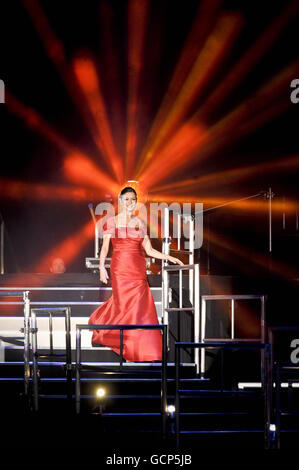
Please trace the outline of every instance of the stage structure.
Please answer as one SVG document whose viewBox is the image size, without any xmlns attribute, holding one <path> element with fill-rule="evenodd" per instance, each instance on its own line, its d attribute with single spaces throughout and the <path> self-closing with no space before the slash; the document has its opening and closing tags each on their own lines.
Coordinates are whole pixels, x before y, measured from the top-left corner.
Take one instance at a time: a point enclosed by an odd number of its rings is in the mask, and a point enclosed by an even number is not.
<svg viewBox="0 0 299 470">
<path fill-rule="evenodd" d="M 169 255 L 171 253 L 175 254 L 184 253 L 189 255 L 189 264 L 183 266 L 169 265 L 166 260 L 162 260 L 162 307 L 163 323 L 169 326 L 169 314 L 176 311 L 180 316 L 180 312 L 191 311 L 193 314 L 194 341 L 198 343 L 200 332 L 200 287 L 199 264 L 194 264 L 194 217 L 190 214 L 188 216 L 178 213 L 173 216 L 177 217 L 178 237 L 178 249 L 174 250 L 170 248 L 171 244 L 171 238 L 169 232 L 169 208 L 165 207 L 163 216 L 164 224 L 164 236 L 162 248 L 162 252 Z M 169 307 L 172 295 L 171 289 L 169 286 L 169 276 L 171 272 L 179 272 L 179 307 Z M 189 250 L 181 250 L 181 226 L 183 217 L 187 220 L 189 227 L 188 236 L 189 234 Z M 183 271 L 188 271 L 189 281 L 189 300 L 193 307 L 183 307 L 182 303 L 183 297 Z M 196 350 L 194 359 L 196 367 L 197 373 L 199 373 L 199 359 L 198 350 Z M 169 330 L 167 336 L 167 343 L 169 346 Z M 177 333 L 180 334 L 179 328 Z"/>
<path fill-rule="evenodd" d="M 276 327 L 267 336 L 268 294 L 268 279 L 262 284 L 259 279 L 252 292 L 246 278 L 243 283 L 228 287 L 237 293 L 222 293 L 228 286 L 218 284 L 219 278 L 210 281 L 210 276 L 200 276 L 200 265 L 194 262 L 194 215 L 185 216 L 175 213 L 178 230 L 177 250 L 172 250 L 169 223 L 169 209 L 164 207 L 164 234 L 162 242 L 162 253 L 188 255 L 188 263 L 182 266 L 171 265 L 163 259 L 161 273 L 149 277 L 150 285 L 158 315 L 159 325 L 87 325 L 88 319 L 93 309 L 108 299 L 111 294 L 111 286 L 98 286 L 98 246 L 86 273 L 64 274 L 60 276 L 20 275 L 14 285 L 9 285 L 9 275 L 3 274 L 3 285 L 0 289 L 0 298 L 11 298 L 10 302 L 1 302 L 1 343 L 16 345 L 16 332 L 21 330 L 24 336 L 17 349 L 22 348 L 23 377 L 13 381 L 23 380 L 27 409 L 40 413 L 55 402 L 53 413 L 70 412 L 74 414 L 94 414 L 89 405 L 95 400 L 94 387 L 98 384 L 116 385 L 121 390 L 125 390 L 126 405 L 116 410 L 114 400 L 121 399 L 121 394 L 107 396 L 108 412 L 100 411 L 101 419 L 109 419 L 117 415 L 117 429 L 122 428 L 127 433 L 127 416 L 134 416 L 135 424 L 143 432 L 146 425 L 145 416 L 160 423 L 155 429 L 163 439 L 168 438 L 180 448 L 182 440 L 200 433 L 209 434 L 215 433 L 212 420 L 216 418 L 215 429 L 219 427 L 219 420 L 228 419 L 228 428 L 218 432 L 229 433 L 232 420 L 241 418 L 242 424 L 235 432 L 252 432 L 264 437 L 264 448 L 281 447 L 281 421 L 286 414 L 297 416 L 296 411 L 285 405 L 284 386 L 283 379 L 288 382 L 288 395 L 295 393 L 298 365 L 273 360 L 274 335 L 279 329 L 288 327 Z M 119 329 L 121 344 L 124 330 L 134 328 L 160 328 L 163 332 L 163 361 L 152 365 L 126 362 L 107 347 L 92 347 L 91 342 L 91 329 Z M 225 368 L 222 354 L 227 350 L 259 350 L 261 355 L 261 369 L 253 371 L 261 383 L 239 383 L 227 389 L 223 376 L 231 370 Z M 248 337 L 240 338 L 236 324 L 239 320 L 237 301 L 260 301 L 259 315 L 254 317 L 260 327 L 259 336 L 254 339 Z M 181 338 L 180 325 L 174 345 L 170 343 L 171 323 L 176 313 L 180 323 L 185 311 L 192 320 L 192 338 L 187 341 Z M 219 312 L 214 306 L 223 300 L 230 302 L 230 312 L 224 316 L 227 321 L 225 336 L 209 334 L 209 325 L 215 321 Z M 221 357 L 221 377 L 219 389 L 212 388 L 219 383 L 207 371 L 205 350 L 219 349 Z M 246 411 L 232 411 L 233 405 L 249 396 L 255 399 Z M 263 193 L 269 200 L 269 254 L 272 248 L 271 201 L 274 195 L 270 188 L 268 195 Z M 189 250 L 182 250 L 182 222 L 188 224 Z M 251 419 L 256 410 L 259 420 L 259 429 L 246 428 L 244 417 Z M 60 388 L 66 387 L 67 395 L 53 395 L 56 380 Z M 3 365 L 8 365 L 12 351 L 6 351 L 3 347 Z M 182 362 L 182 355 L 189 349 L 195 351 L 187 362 Z M 209 430 L 200 428 L 204 420 L 197 421 L 199 415 L 205 418 Z M 129 401 L 135 407 L 138 400 L 140 408 L 128 413 Z M 201 408 L 207 396 L 213 409 Z M 231 408 L 222 409 L 225 398 L 230 399 Z M 177 353 L 174 362 L 169 361 L 171 351 Z M 39 394 L 40 386 L 45 386 L 46 394 Z M 281 282 L 271 290 L 276 291 L 281 287 Z M 171 412 L 166 411 L 170 405 L 176 409 Z M 52 396 L 57 400 L 40 400 Z M 64 364 L 64 377 L 61 377 L 61 368 Z M 177 305 L 173 306 L 174 299 L 177 294 Z M 166 359 L 167 346 L 171 348 Z M 60 378 L 53 376 L 59 370 Z M 188 425 L 195 430 L 189 433 Z M 84 329 L 84 341 L 80 335 Z M 15 315 L 10 314 L 15 306 Z M 183 430 L 187 420 L 187 431 Z M 64 354 L 56 354 L 62 349 Z M 131 392 L 127 391 L 131 382 Z M 48 378 L 49 369 L 52 375 Z M 257 197 L 260 193 L 249 197 Z M 265 306 L 267 297 L 267 313 Z"/>
<path fill-rule="evenodd" d="M 24 394 L 26 402 L 28 403 L 29 395 L 29 382 L 31 373 L 30 370 L 30 298 L 30 294 L 28 290 L 20 291 L 16 290 L 2 289 L 0 293 L 0 298 L 18 298 L 22 299 L 23 309 L 23 328 L 20 329 L 20 332 L 24 334 L 23 340 L 24 348 L 23 356 L 24 364 Z"/>
</svg>

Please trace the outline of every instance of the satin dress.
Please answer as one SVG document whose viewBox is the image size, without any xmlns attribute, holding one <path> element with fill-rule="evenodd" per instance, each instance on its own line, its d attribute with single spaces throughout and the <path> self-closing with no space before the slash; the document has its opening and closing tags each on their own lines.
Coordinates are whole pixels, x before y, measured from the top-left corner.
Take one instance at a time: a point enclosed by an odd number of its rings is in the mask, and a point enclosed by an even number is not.
<svg viewBox="0 0 299 470">
<path fill-rule="evenodd" d="M 159 324 L 152 294 L 147 280 L 145 256 L 142 251 L 142 244 L 146 231 L 146 224 L 141 220 L 141 227 L 116 227 L 114 217 L 110 217 L 103 227 L 103 235 L 110 232 L 113 250 L 110 266 L 110 273 L 112 288 L 112 294 L 109 299 L 100 306 L 91 314 L 88 324 L 110 325 L 127 324 L 142 324 L 155 325 Z M 123 356 L 126 360 L 136 362 L 162 360 L 162 337 L 161 330 L 133 330 L 123 330 Z M 118 354 L 120 354 L 120 330 L 93 330 L 92 343 L 109 347 Z"/>
</svg>

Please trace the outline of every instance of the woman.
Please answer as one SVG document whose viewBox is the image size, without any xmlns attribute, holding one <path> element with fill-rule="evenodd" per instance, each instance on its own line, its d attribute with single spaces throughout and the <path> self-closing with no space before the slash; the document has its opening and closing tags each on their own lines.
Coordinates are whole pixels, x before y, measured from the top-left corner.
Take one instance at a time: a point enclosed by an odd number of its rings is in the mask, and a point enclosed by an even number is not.
<svg viewBox="0 0 299 470">
<path fill-rule="evenodd" d="M 140 219 L 133 215 L 137 200 L 136 191 L 131 187 L 125 187 L 121 192 L 119 199 L 120 205 L 120 211 L 118 215 L 108 219 L 103 228 L 103 241 L 100 256 L 100 280 L 107 285 L 108 275 L 104 265 L 109 248 L 110 237 L 112 238 L 113 252 L 110 266 L 112 289 L 112 296 L 91 314 L 88 324 L 158 324 L 155 304 L 146 278 L 146 262 L 141 248 L 143 248 L 148 256 L 169 261 L 178 264 L 183 265 L 182 261 L 169 255 L 164 254 L 152 248 L 150 240 L 146 232 L 146 224 Z M 162 354 L 162 336 L 160 330 L 136 330 L 123 330 L 123 357 L 129 361 L 150 361 L 161 360 Z M 94 330 L 92 339 L 93 343 L 107 346 L 119 354 L 120 350 L 120 330 Z"/>
</svg>

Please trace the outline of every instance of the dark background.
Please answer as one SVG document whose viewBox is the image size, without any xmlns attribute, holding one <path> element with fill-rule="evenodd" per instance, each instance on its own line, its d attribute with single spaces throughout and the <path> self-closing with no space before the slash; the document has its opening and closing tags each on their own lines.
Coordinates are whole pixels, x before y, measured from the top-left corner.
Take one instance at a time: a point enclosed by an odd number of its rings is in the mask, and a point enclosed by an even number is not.
<svg viewBox="0 0 299 470">
<path fill-rule="evenodd" d="M 0 79 L 4 80 L 7 89 L 21 102 L 34 109 L 63 136 L 91 157 L 104 170 L 105 165 L 85 123 L 70 98 L 57 69 L 47 54 L 22 1 L 11 0 L 1 3 L 2 26 L 1 35 Z M 67 62 L 77 54 L 87 52 L 93 55 L 102 81 L 105 99 L 118 151 L 124 155 L 125 141 L 127 93 L 127 2 L 122 0 L 92 1 L 42 0 L 40 4 L 53 30 L 64 46 Z M 6 267 L 9 272 L 19 271 L 26 272 L 49 249 L 77 230 L 91 218 L 85 201 L 35 200 L 31 198 L 15 199 L 1 196 L 0 207 L 6 226 Z M 140 115 L 138 141 L 140 151 L 156 114 L 197 11 L 199 1 L 151 0 L 150 5 L 149 27 L 145 45 L 141 87 Z M 21 119 L 13 115 L 3 103 L 0 107 L 1 137 L 1 180 L 14 180 L 38 183 L 69 185 L 63 174 L 64 153 L 51 142 L 27 127 Z M 270 120 L 259 129 L 238 140 L 199 165 L 195 158 L 193 166 L 183 173 L 186 178 L 280 158 L 298 153 L 299 104 L 289 106 L 286 111 Z M 212 212 L 204 217 L 205 236 L 208 232 L 208 223 L 214 232 L 242 243 L 248 251 L 248 260 L 232 256 L 232 252 L 223 250 L 219 246 L 207 245 L 207 237 L 201 252 L 202 272 L 213 274 L 247 274 L 261 271 L 252 258 L 253 253 L 259 252 L 268 255 L 268 224 L 267 213 L 256 213 L 238 210 L 230 207 Z M 211 124 L 249 96 L 255 90 L 298 57 L 298 16 L 292 20 L 258 63 L 245 77 L 207 124 Z M 198 108 L 208 95 L 221 81 L 232 66 L 287 5 L 287 1 L 225 1 L 221 2 L 223 11 L 241 11 L 244 16 L 243 28 L 226 61 L 210 82 L 199 102 L 194 103 L 194 109 Z M 298 171 L 292 169 L 281 172 L 262 173 L 233 184 L 224 182 L 204 192 L 197 188 L 190 190 L 188 194 L 204 201 L 205 196 L 232 200 L 248 196 L 272 187 L 276 198 L 298 201 Z M 298 234 L 293 213 L 287 215 L 286 230 L 282 230 L 282 213 L 274 213 L 273 256 L 297 268 L 298 256 Z M 93 241 L 90 241 L 66 267 L 68 272 L 80 272 L 85 270 L 85 256 L 93 256 Z M 118 73 L 112 76 L 106 42 L 107 26 L 111 33 Z M 111 108 L 111 79 L 118 90 L 118 110 Z M 290 88 L 285 89 L 285 99 L 290 100 Z M 182 179 L 180 174 L 164 183 Z M 161 242 L 155 241 L 156 248 L 160 248 Z M 117 127 L 113 125 L 116 121 L 123 124 Z"/>
</svg>

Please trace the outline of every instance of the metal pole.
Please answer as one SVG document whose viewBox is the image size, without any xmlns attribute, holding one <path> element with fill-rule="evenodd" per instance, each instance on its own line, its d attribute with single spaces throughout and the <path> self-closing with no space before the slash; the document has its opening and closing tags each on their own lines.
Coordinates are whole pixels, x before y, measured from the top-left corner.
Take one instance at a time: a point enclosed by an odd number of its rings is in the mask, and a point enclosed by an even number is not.
<svg viewBox="0 0 299 470">
<path fill-rule="evenodd" d="M 80 412 L 80 394 L 81 396 L 80 389 L 80 378 L 81 358 L 81 330 L 77 326 L 76 331 L 76 386 L 75 393 L 76 413 L 79 414 Z"/>
<path fill-rule="evenodd" d="M 182 270 L 179 270 L 179 308 L 182 308 L 182 292 L 183 288 L 182 277 Z M 181 311 L 178 311 L 177 314 L 178 315 L 177 320 L 178 331 L 178 335 L 177 337 L 179 342 L 181 339 L 180 335 L 181 323 Z"/>
<path fill-rule="evenodd" d="M 94 254 L 95 258 L 98 258 L 99 256 L 99 239 L 98 226 L 96 222 L 95 225 L 95 250 Z"/>
<path fill-rule="evenodd" d="M 162 428 L 162 439 L 166 439 L 166 420 L 167 414 L 166 416 L 167 400 L 167 327 L 168 326 L 164 325 L 162 331 L 162 341 L 163 339 L 162 348 L 162 369 L 161 374 L 162 372 L 161 383 L 161 408 Z"/>
<path fill-rule="evenodd" d="M 37 351 L 37 329 L 36 314 L 34 310 L 32 310 L 31 312 L 31 316 L 32 338 L 32 345 L 33 367 L 33 391 L 34 409 L 37 413 L 38 409 L 38 372 Z"/>
<path fill-rule="evenodd" d="M 169 264 L 166 260 L 162 260 L 162 319 L 163 323 L 167 325 L 167 347 L 169 343 L 168 332 L 168 311 L 166 310 L 169 306 L 169 295 L 168 297 L 169 283 L 168 272 L 163 268 Z M 167 207 L 166 207 L 163 214 L 164 216 L 163 224 L 164 236 L 162 250 L 164 254 L 169 254 L 169 211 Z"/>
<path fill-rule="evenodd" d="M 179 393 L 180 379 L 180 347 L 176 346 L 178 347 L 175 347 L 175 371 L 176 369 L 175 376 L 175 429 L 176 447 L 179 448 L 180 444 L 180 397 Z"/>
<path fill-rule="evenodd" d="M 200 342 L 203 343 L 205 338 L 206 315 L 206 299 L 202 298 L 201 313 L 201 326 L 200 324 L 201 330 L 201 335 Z M 201 348 L 201 374 L 202 378 L 204 377 L 205 369 L 205 348 Z"/>
<path fill-rule="evenodd" d="M 276 369 L 276 448 L 280 450 L 280 437 L 281 417 L 281 387 L 280 372 L 280 368 L 279 364 L 277 364 Z"/>
<path fill-rule="evenodd" d="M 65 308 L 65 330 L 66 352 L 66 369 L 67 387 L 67 391 L 68 399 L 71 400 L 72 398 L 72 367 L 71 346 L 71 333 L 70 335 L 71 328 L 70 311 L 70 307 Z"/>
<path fill-rule="evenodd" d="M 177 216 L 177 224 L 178 236 L 177 249 L 180 250 L 181 246 L 181 214 L 178 213 Z"/>
<path fill-rule="evenodd" d="M 4 227 L 4 223 L 2 219 L 1 223 L 0 232 L 0 236 L 1 240 L 0 242 L 1 246 L 0 248 L 1 266 L 1 274 L 4 274 L 5 270 L 4 263 Z"/>
<path fill-rule="evenodd" d="M 235 311 L 235 307 L 234 300 L 232 297 L 231 302 L 231 339 L 234 339 L 234 323 L 235 317 L 234 315 Z"/>
<path fill-rule="evenodd" d="M 123 330 L 121 327 L 120 332 L 120 367 L 122 370 L 123 364 Z"/>
<path fill-rule="evenodd" d="M 200 342 L 200 281 L 199 268 L 199 264 L 195 264 L 194 267 L 194 306 L 194 339 L 195 343 Z M 196 373 L 199 374 L 200 371 L 199 348 L 195 348 L 194 354 L 195 354 Z"/>
<path fill-rule="evenodd" d="M 29 389 L 30 367 L 29 358 L 30 336 L 30 308 L 29 291 L 25 291 L 23 294 L 24 308 L 24 390 L 25 398 L 29 401 Z"/>
<path fill-rule="evenodd" d="M 194 264 L 194 220 L 192 216 L 193 215 L 190 215 L 189 226 L 189 264 L 192 265 Z M 191 303 L 193 300 L 194 278 L 194 274 L 193 270 L 189 270 L 189 299 Z"/>
<path fill-rule="evenodd" d="M 265 343 L 265 296 L 261 296 L 261 342 L 264 343 Z M 262 379 L 263 379 L 265 372 L 265 349 L 264 349 L 262 350 L 261 351 L 261 375 Z M 266 386 L 265 382 L 263 385 L 264 389 Z"/>
<path fill-rule="evenodd" d="M 274 195 L 270 186 L 269 191 L 269 228 L 269 251 L 271 254 L 272 250 L 272 199 Z"/>
<path fill-rule="evenodd" d="M 286 228 L 286 220 L 285 205 L 285 196 L 283 196 L 283 207 L 282 222 L 282 229 L 285 230 Z"/>
<path fill-rule="evenodd" d="M 50 346 L 50 355 L 53 355 L 53 329 L 52 314 L 53 313 L 49 312 L 49 330 Z"/>
<path fill-rule="evenodd" d="M 270 431 L 271 415 L 270 388 L 272 385 L 270 379 L 270 352 L 271 348 L 268 342 L 265 346 L 265 396 L 264 394 L 265 406 L 264 408 L 265 412 L 265 432 L 264 436 L 265 442 L 265 448 L 268 449 L 270 448 Z"/>
</svg>

